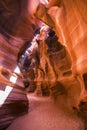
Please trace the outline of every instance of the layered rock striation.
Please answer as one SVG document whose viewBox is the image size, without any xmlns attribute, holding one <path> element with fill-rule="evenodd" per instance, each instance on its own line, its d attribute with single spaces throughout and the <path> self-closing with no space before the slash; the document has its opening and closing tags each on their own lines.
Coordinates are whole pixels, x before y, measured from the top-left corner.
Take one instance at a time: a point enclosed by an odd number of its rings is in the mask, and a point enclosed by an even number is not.
<svg viewBox="0 0 87 130">
<path fill-rule="evenodd" d="M 32 2 L 28 0 L 7 0 L 5 1 L 1 0 L 0 3 L 0 130 L 4 130 L 12 123 L 15 118 L 28 112 L 29 103 L 24 89 L 23 79 L 22 74 L 17 71 L 19 71 L 17 65 L 18 60 L 26 47 L 28 43 L 32 39 L 34 32 L 38 26 L 39 23 L 37 21 L 33 15 L 33 13 L 29 10 L 29 6 L 30 6 Z M 32 10 L 32 5 L 31 8 Z M 24 45 L 25 43 L 25 47 Z"/>
<path fill-rule="evenodd" d="M 65 46 L 68 53 L 70 57 L 71 61 L 71 76 L 68 77 L 64 76 L 66 73 L 59 79 L 58 80 L 64 85 L 71 100 L 69 103 L 74 109 L 77 105 L 77 109 L 79 107 L 80 112 L 83 113 L 84 116 L 86 113 L 87 108 L 86 107 L 86 94 L 87 86 L 86 88 L 87 82 L 87 73 L 86 75 L 87 68 L 86 64 L 87 58 L 86 50 L 87 50 L 86 44 L 87 38 L 86 34 L 87 30 L 87 20 L 86 16 L 87 6 L 87 2 L 84 0 L 83 1 L 79 0 L 72 1 L 74 0 L 65 0 L 67 1 L 61 0 L 51 0 L 47 3 L 49 4 L 45 6 L 42 4 L 40 4 L 37 9 L 36 12 L 35 16 L 40 19 L 51 27 L 53 28 L 59 38 L 59 43 L 60 41 L 62 45 Z M 40 9 L 45 10 L 44 15 L 43 12 L 43 11 L 40 13 L 38 13 Z M 69 87 L 67 90 L 67 86 L 69 85 Z M 42 13 L 43 17 L 42 18 L 39 16 L 42 16 Z M 76 103 L 73 101 L 77 100 Z M 57 59 L 56 57 L 56 63 L 57 61 L 58 57 Z M 75 103 L 74 105 L 73 107 L 73 103 Z M 51 18 L 50 19 L 50 20 L 47 19 Z M 61 59 L 60 63 L 62 61 Z M 85 110 L 85 114 L 84 113 Z M 69 100 L 69 97 L 68 98 Z M 84 103 L 81 103 L 82 102 Z"/>
<path fill-rule="evenodd" d="M 23 87 L 29 87 L 34 88 L 30 91 L 35 91 L 39 95 L 44 95 L 46 96 L 51 95 L 57 101 L 59 97 L 64 97 L 63 99 L 66 103 L 62 104 L 69 109 L 79 113 L 86 121 L 86 108 L 87 98 L 86 94 L 87 88 L 87 67 L 86 63 L 87 59 L 87 55 L 86 53 L 87 47 L 86 43 L 87 39 L 86 33 L 87 21 L 86 15 L 87 9 L 87 4 L 86 0 L 65 0 L 67 1 L 61 0 L 51 0 L 45 4 L 39 3 L 39 0 L 35 1 L 23 0 L 9 0 L 5 1 L 1 0 L 0 3 L 0 57 L 1 55 L 0 62 L 0 96 L 2 96 L 6 90 L 10 85 L 10 94 L 3 104 L 0 108 L 4 115 L 1 114 L 1 118 L 0 122 L 1 126 L 0 125 L 1 130 L 6 128 L 15 118 L 18 113 L 22 114 L 27 112 L 28 108 L 28 103 L 25 92 L 24 93 Z M 34 33 L 37 28 L 41 25 L 39 20 L 46 24 L 40 28 L 38 35 Z M 19 66 L 21 70 L 22 75 L 15 72 L 16 66 L 19 61 Z M 16 111 L 14 111 L 15 106 L 17 102 L 21 102 Z M 8 112 L 8 116 L 10 121 L 6 121 L 9 119 L 5 116 L 5 112 Z M 20 105 L 24 109 L 19 113 Z M 3 115 L 7 119 L 3 121 Z M 11 77 L 16 80 L 12 82 Z M 29 47 L 28 48 L 25 53 L 25 48 Z M 14 101 L 14 97 L 17 97 Z M 10 118 L 13 116 L 14 118 Z"/>
</svg>

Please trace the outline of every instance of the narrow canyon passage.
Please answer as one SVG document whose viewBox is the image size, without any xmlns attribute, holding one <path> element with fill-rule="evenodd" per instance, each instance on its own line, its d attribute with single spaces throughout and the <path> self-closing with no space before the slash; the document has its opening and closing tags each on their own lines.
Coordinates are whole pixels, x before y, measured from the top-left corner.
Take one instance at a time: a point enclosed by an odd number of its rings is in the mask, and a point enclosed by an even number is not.
<svg viewBox="0 0 87 130">
<path fill-rule="evenodd" d="M 0 130 L 87 130 L 87 0 L 0 0 Z"/>
<path fill-rule="evenodd" d="M 75 113 L 69 112 L 71 111 L 61 109 L 59 105 L 61 103 L 55 103 L 51 97 L 41 97 L 37 96 L 34 94 L 29 94 L 27 95 L 29 100 L 30 105 L 29 106 L 29 110 L 28 114 L 25 115 L 16 119 L 13 123 L 7 130 L 84 130 L 84 125 L 82 121 L 75 115 L 73 114 Z M 59 98 L 61 98 L 60 96 Z"/>
</svg>

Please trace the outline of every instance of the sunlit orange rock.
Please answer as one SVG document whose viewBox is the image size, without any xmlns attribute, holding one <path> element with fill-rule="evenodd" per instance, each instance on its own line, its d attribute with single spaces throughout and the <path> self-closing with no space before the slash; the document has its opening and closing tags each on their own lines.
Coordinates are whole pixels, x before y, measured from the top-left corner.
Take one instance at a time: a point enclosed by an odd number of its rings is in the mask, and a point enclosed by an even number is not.
<svg viewBox="0 0 87 130">
<path fill-rule="evenodd" d="M 78 106 L 79 103 L 81 98 L 84 94 L 85 93 L 85 89 L 87 90 L 86 86 L 87 74 L 87 65 L 86 67 L 87 58 L 86 49 L 87 51 L 86 43 L 87 39 L 86 35 L 87 29 L 87 20 L 86 16 L 87 6 L 86 8 L 87 3 L 85 0 L 81 1 L 82 0 L 76 1 L 71 0 L 70 2 L 69 0 L 63 1 L 65 0 L 54 1 L 50 0 L 47 6 L 45 7 L 43 6 L 45 5 L 38 6 L 37 11 L 36 9 L 37 18 L 41 19 L 44 22 L 51 27 L 53 27 L 53 29 L 56 33 L 59 39 L 59 42 L 66 47 L 66 49 L 70 57 L 71 61 L 71 70 L 72 76 L 71 78 L 72 80 L 69 79 L 69 77 L 64 76 L 59 79 L 58 80 L 65 85 L 65 88 L 67 88 L 65 83 L 62 82 L 66 79 L 67 84 L 72 84 L 73 78 L 75 77 L 72 87 L 72 91 L 75 91 L 76 93 L 76 94 L 75 98 L 77 97 L 78 102 L 77 100 L 76 106 Z M 38 16 L 40 15 L 38 10 L 45 9 L 43 8 L 47 8 L 46 9 L 42 18 Z M 69 102 L 72 106 L 72 103 L 70 102 L 75 101 L 75 99 Z M 67 89 L 67 93 L 71 95 L 69 91 Z M 77 89 L 78 90 L 74 90 L 74 85 Z M 49 22 L 48 23 L 50 17 L 51 19 L 51 22 Z M 58 63 L 61 63 L 61 59 L 60 62 Z M 51 25 L 50 23 L 51 23 L 53 24 Z M 71 80 L 70 81 L 70 82 L 67 81 Z M 47 17 L 48 15 L 49 17 Z M 58 59 L 57 57 L 56 59 Z M 62 80 L 60 79 L 64 79 Z M 79 87 L 78 85 L 79 83 Z M 79 95 L 78 93 L 79 91 Z M 78 94 L 78 98 L 77 96 Z M 57 63 L 57 60 L 56 61 Z M 55 66 L 55 63 L 54 64 Z M 73 94 L 74 96 L 74 93 Z"/>
<path fill-rule="evenodd" d="M 25 74 L 29 81 L 31 85 L 34 84 L 36 85 L 36 93 L 47 96 L 51 95 L 57 101 L 63 98 L 64 102 L 64 107 L 70 108 L 70 109 L 78 111 L 83 117 L 87 114 L 86 110 L 87 104 L 87 98 L 86 94 L 87 88 L 87 52 L 86 54 L 87 48 L 87 35 L 86 37 L 87 29 L 87 0 L 49 0 L 45 6 L 45 1 L 40 2 L 39 0 L 11 0 L 3 1 L 1 0 L 0 3 L 0 67 L 1 65 L 0 74 L 0 85 L 1 91 L 5 90 L 6 85 L 9 85 L 12 87 L 14 87 L 11 97 L 13 99 L 12 95 L 16 94 L 21 93 L 20 95 L 24 95 L 21 101 L 24 99 L 25 105 L 21 106 L 26 108 L 26 110 L 23 107 L 23 112 L 27 112 L 28 106 L 28 102 L 24 90 L 17 90 L 16 88 L 24 87 L 23 82 L 23 76 L 15 74 L 18 78 L 18 80 L 16 83 L 10 85 L 10 82 L 9 71 L 10 75 L 14 75 L 14 70 L 16 67 L 20 57 L 23 52 L 24 52 L 27 45 L 32 39 L 34 35 L 35 30 L 41 25 L 40 20 L 49 26 L 47 30 L 40 30 L 40 40 L 38 45 L 39 62 L 37 66 L 37 59 L 34 54 L 33 58 L 35 61 L 35 66 L 32 65 L 30 70 L 27 72 Z M 50 38 L 47 38 L 47 32 L 49 27 L 56 33 Z M 8 123 L 5 127 L 6 127 L 10 124 Z M 10 110 L 14 107 L 11 106 Z M 5 73 L 2 71 L 5 70 Z M 20 100 L 18 97 L 17 100 Z"/>
</svg>

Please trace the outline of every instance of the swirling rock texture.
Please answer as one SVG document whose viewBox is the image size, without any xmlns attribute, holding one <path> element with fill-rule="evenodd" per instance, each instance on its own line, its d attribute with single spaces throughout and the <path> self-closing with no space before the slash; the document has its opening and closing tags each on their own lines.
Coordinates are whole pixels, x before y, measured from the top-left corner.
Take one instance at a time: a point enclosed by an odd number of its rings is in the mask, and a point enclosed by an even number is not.
<svg viewBox="0 0 87 130">
<path fill-rule="evenodd" d="M 38 26 L 38 22 L 37 21 L 33 15 L 33 11 L 32 13 L 29 9 L 30 4 L 31 5 L 34 5 L 28 0 L 1 0 L 0 3 L 0 130 L 4 130 L 12 123 L 15 118 L 28 112 L 28 100 L 25 92 L 23 87 L 24 87 L 23 83 L 22 76 L 21 74 L 16 74 L 19 72 L 15 71 L 17 67 L 17 61 L 19 58 L 24 49 L 27 45 L 30 40 L 32 39 L 34 31 L 35 31 Z M 38 4 L 37 2 L 36 5 Z M 32 10 L 32 6 L 31 7 Z M 25 47 L 24 45 L 25 43 Z"/>
<path fill-rule="evenodd" d="M 86 51 L 87 47 L 86 43 L 87 39 L 86 32 L 87 20 L 86 16 L 87 8 L 87 0 L 50 0 L 45 4 L 39 4 L 39 0 L 35 1 L 36 0 L 0 0 L 0 57 L 1 55 L 0 62 L 0 96 L 5 95 L 6 88 L 13 87 L 13 88 L 9 95 L 6 99 L 4 103 L 0 107 L 0 129 L 5 130 L 11 123 L 16 117 L 22 114 L 27 113 L 28 109 L 28 101 L 23 87 L 29 86 L 34 86 L 34 90 L 37 95 L 49 96 L 54 97 L 56 102 L 63 99 L 62 107 L 67 107 L 68 110 L 76 112 L 83 118 L 86 123 L 87 105 L 87 99 L 86 94 L 87 86 L 86 88 L 87 82 L 87 71 L 86 58 L 87 60 Z M 40 30 L 39 34 L 36 35 L 40 37 L 33 40 L 35 30 L 41 25 L 40 22 L 41 21 L 46 24 Z M 28 54 L 27 56 L 27 60 L 22 63 L 20 56 L 25 52 L 25 48 L 29 47 L 30 46 L 29 50 L 27 50 Z M 18 60 L 20 65 L 19 66 L 21 70 L 22 74 L 18 74 L 14 71 L 17 66 Z M 12 82 L 10 78 L 13 77 L 17 77 L 16 83 Z M 32 45 L 37 44 L 37 49 Z M 28 69 L 25 69 L 26 65 Z M 27 80 L 25 83 L 24 79 Z M 32 44 L 30 45 L 31 40 Z"/>
<path fill-rule="evenodd" d="M 70 56 L 71 60 L 71 68 L 72 76 L 70 76 L 68 77 L 63 75 L 60 79 L 57 79 L 65 86 L 63 87 L 67 90 L 67 94 L 70 96 L 70 100 L 68 96 L 68 99 L 69 105 L 73 107 L 74 108 L 77 106 L 79 109 L 80 114 L 86 119 L 86 113 L 87 109 L 86 104 L 86 94 L 87 86 L 86 88 L 87 82 L 87 65 L 86 67 L 87 57 L 86 51 L 87 49 L 86 44 L 87 38 L 86 34 L 87 30 L 87 17 L 86 13 L 87 9 L 87 2 L 86 0 L 80 1 L 82 0 L 65 0 L 67 1 L 61 0 L 50 0 L 47 6 L 45 6 L 42 4 L 39 5 L 35 14 L 37 18 L 41 19 L 41 16 L 43 16 L 42 19 L 43 23 L 45 20 L 45 23 L 52 27 L 55 31 L 58 37 L 59 37 L 59 42 L 60 40 L 61 44 L 65 46 L 67 51 Z M 41 8 L 45 10 L 44 14 L 42 13 L 38 13 Z M 52 24 L 50 24 L 48 19 L 47 18 L 48 15 L 50 19 Z M 57 59 L 56 57 L 56 61 L 57 63 Z M 65 69 L 65 66 L 64 67 Z"/>
</svg>

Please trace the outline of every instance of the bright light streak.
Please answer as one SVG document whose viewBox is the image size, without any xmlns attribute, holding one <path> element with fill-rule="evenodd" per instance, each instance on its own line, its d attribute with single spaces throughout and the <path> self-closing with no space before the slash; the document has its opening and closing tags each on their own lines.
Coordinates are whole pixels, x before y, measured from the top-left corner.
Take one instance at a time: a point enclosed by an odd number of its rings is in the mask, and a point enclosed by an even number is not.
<svg viewBox="0 0 87 130">
<path fill-rule="evenodd" d="M 11 92 L 13 88 L 9 86 L 6 86 L 5 91 L 0 90 L 0 108 L 2 106 L 7 98 Z M 11 76 L 10 78 L 10 82 L 14 83 L 15 84 L 17 80 L 17 76 L 15 75 L 16 76 Z M 20 73 L 19 67 L 17 66 L 14 71 L 14 72 L 19 73 Z"/>
<path fill-rule="evenodd" d="M 18 66 L 17 66 L 14 71 L 15 72 L 19 74 L 20 72 L 20 70 Z"/>
<path fill-rule="evenodd" d="M 48 0 L 40 0 L 40 3 L 47 4 L 49 3 Z"/>
</svg>

